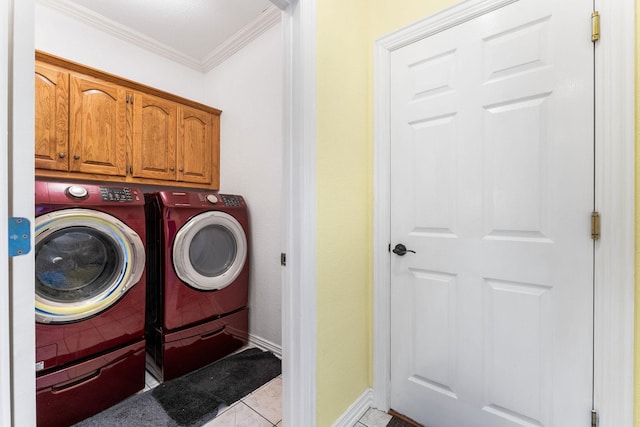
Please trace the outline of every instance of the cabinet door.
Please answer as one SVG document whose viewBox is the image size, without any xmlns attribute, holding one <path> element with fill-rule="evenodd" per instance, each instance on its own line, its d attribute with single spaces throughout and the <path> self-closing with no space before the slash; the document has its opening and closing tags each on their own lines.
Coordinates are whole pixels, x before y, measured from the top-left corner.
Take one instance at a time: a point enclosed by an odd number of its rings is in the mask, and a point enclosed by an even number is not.
<svg viewBox="0 0 640 427">
<path fill-rule="evenodd" d="M 71 87 L 70 96 L 70 171 L 120 176 L 126 176 L 126 164 L 125 153 L 127 129 L 127 102 L 125 90 L 121 87 L 106 82 L 96 81 L 83 76 L 71 75 L 70 80 Z"/>
<path fill-rule="evenodd" d="M 35 73 L 35 167 L 41 169 L 68 171 L 68 124 L 69 100 L 68 96 L 69 86 L 69 76 L 67 72 L 51 67 L 36 63 Z"/>
<path fill-rule="evenodd" d="M 135 93 L 133 104 L 133 143 L 131 147 L 132 153 L 132 177 L 147 178 L 176 181 L 176 149 L 177 127 L 177 105 L 173 102 L 153 96 L 140 93 Z"/>
<path fill-rule="evenodd" d="M 213 131 L 213 126 L 212 114 L 186 106 L 178 106 L 178 114 L 179 118 L 178 131 L 177 157 L 178 169 L 177 180 L 181 181 L 207 184 L 211 183 L 213 157 L 212 159 Z"/>
</svg>

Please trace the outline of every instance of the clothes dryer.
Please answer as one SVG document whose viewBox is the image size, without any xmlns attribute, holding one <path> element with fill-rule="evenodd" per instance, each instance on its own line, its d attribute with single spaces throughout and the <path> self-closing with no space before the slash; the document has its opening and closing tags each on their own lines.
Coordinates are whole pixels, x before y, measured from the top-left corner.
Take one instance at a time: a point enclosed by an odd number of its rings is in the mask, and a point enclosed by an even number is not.
<svg viewBox="0 0 640 427">
<path fill-rule="evenodd" d="M 146 195 L 148 264 L 147 277 L 147 367 L 161 382 L 183 375 L 229 354 L 247 343 L 248 330 L 249 244 L 249 230 L 247 206 L 242 196 L 196 191 L 162 191 Z"/>
<path fill-rule="evenodd" d="M 35 259 L 36 375 L 37 422 L 39 426 L 67 426 L 107 408 L 144 387 L 145 363 L 144 321 L 145 317 L 145 241 L 144 196 L 141 190 L 133 187 L 36 181 Z"/>
</svg>

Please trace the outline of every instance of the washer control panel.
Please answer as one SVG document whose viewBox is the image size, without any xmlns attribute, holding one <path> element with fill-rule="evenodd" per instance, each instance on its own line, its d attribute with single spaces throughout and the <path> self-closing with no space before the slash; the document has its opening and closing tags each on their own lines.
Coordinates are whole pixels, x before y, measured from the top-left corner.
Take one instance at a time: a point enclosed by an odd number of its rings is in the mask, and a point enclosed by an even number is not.
<svg viewBox="0 0 640 427">
<path fill-rule="evenodd" d="M 225 206 L 234 206 L 238 207 L 242 205 L 240 197 L 232 195 L 221 195 L 222 200 Z"/>
<path fill-rule="evenodd" d="M 100 194 L 103 201 L 110 202 L 133 202 L 133 197 L 132 192 L 130 188 L 122 187 L 121 188 L 115 187 L 100 187 Z"/>
</svg>

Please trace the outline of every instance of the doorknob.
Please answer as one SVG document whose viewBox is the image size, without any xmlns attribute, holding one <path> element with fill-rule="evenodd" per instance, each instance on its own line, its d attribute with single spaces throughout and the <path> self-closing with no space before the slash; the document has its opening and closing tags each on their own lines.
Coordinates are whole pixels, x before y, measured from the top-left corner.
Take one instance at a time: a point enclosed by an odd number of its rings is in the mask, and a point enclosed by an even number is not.
<svg viewBox="0 0 640 427">
<path fill-rule="evenodd" d="M 416 253 L 415 251 L 407 249 L 405 245 L 400 243 L 396 245 L 392 252 L 400 256 L 404 256 L 407 252 Z"/>
</svg>

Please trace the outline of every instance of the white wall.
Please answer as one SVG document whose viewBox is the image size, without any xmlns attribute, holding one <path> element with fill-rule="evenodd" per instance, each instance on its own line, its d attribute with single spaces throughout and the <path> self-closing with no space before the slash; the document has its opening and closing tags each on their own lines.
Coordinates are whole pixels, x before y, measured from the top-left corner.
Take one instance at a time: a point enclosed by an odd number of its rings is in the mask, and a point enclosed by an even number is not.
<svg viewBox="0 0 640 427">
<path fill-rule="evenodd" d="M 206 75 L 114 37 L 52 9 L 36 3 L 35 18 L 35 48 L 40 50 L 223 110 L 221 121 L 221 192 L 244 195 L 250 209 L 251 235 L 250 333 L 259 340 L 281 347 L 281 278 L 280 263 L 281 241 L 282 73 L 282 40 L 280 23 L 272 28 Z"/>
<path fill-rule="evenodd" d="M 153 53 L 94 28 L 86 24 L 36 2 L 35 11 L 35 48 L 42 51 L 152 87 L 205 104 L 203 89 L 204 74 Z"/>
<path fill-rule="evenodd" d="M 283 44 L 281 24 L 277 24 L 216 68 L 207 74 L 205 84 L 208 103 L 222 109 L 221 124 L 221 192 L 244 195 L 249 206 L 252 235 L 250 306 L 250 324 L 251 334 L 278 346 L 282 344 L 281 325 L 281 278 L 280 255 L 282 248 L 281 199 L 282 171 Z"/>
</svg>

